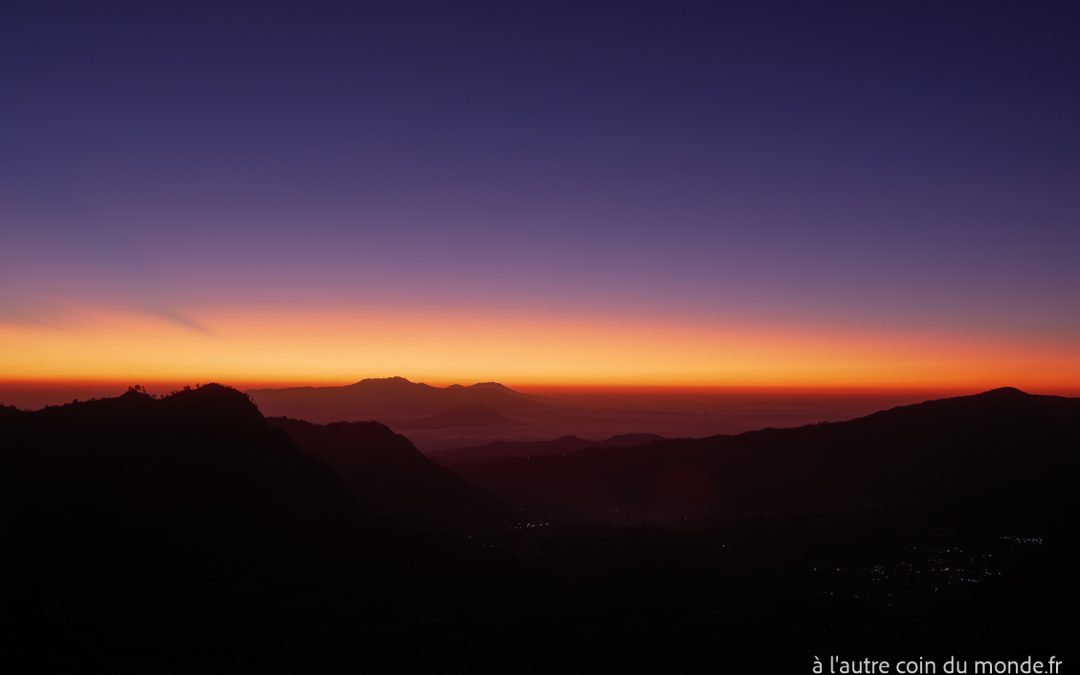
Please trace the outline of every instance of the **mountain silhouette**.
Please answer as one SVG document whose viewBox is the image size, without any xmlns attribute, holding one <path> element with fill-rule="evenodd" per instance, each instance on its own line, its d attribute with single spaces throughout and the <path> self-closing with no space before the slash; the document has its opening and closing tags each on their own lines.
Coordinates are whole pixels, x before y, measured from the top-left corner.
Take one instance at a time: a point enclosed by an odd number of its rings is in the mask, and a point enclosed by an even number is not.
<svg viewBox="0 0 1080 675">
<path fill-rule="evenodd" d="M 187 500 L 204 510 L 220 509 L 222 514 L 248 512 L 252 517 L 298 523 L 300 518 L 325 519 L 327 509 L 352 510 L 352 500 L 338 479 L 325 467 L 298 450 L 284 435 L 268 426 L 256 406 L 241 392 L 213 383 L 194 390 L 187 390 L 159 399 L 133 389 L 119 397 L 50 407 L 31 412 L 6 409 L 0 420 L 8 451 L 3 454 L 11 489 L 21 493 L 20 474 L 37 477 L 46 472 L 50 480 L 44 486 L 56 494 L 33 499 L 38 504 L 76 502 L 83 497 L 101 496 L 119 500 L 143 500 L 142 510 L 161 508 L 174 512 Z"/>
<path fill-rule="evenodd" d="M 448 387 L 436 387 L 421 383 L 415 383 L 400 377 L 361 380 L 353 384 L 339 387 L 300 387 L 276 389 L 252 389 L 248 393 L 267 416 L 282 416 L 317 422 L 350 421 L 380 419 L 419 418 L 433 416 L 463 404 L 482 405 L 500 414 L 541 406 L 539 401 L 497 383 L 481 383 L 470 386 L 452 385 Z"/>
<path fill-rule="evenodd" d="M 723 655 L 723 667 L 733 672 L 802 672 L 822 644 L 844 652 L 910 658 L 911 654 L 977 653 L 987 645 L 1004 644 L 1019 653 L 1069 654 L 1073 626 L 1059 619 L 1075 575 L 1076 449 L 1080 440 L 1080 400 L 1028 395 L 1011 389 L 893 409 L 851 421 L 699 439 L 665 440 L 646 435 L 608 438 L 607 446 L 569 436 L 539 444 L 532 455 L 454 464 L 479 487 L 425 460 L 408 440 L 376 422 L 317 424 L 290 419 L 265 419 L 244 393 L 210 384 L 157 399 L 135 389 L 118 397 L 29 411 L 0 407 L 0 528 L 4 534 L 6 574 L 0 580 L 0 624 L 8 640 L 4 663 L 14 672 L 194 672 L 206 670 L 338 672 L 389 661 L 409 671 L 566 672 L 652 668 L 691 672 Z"/>
<path fill-rule="evenodd" d="M 977 395 L 903 406 L 855 420 L 700 439 L 658 441 L 630 448 L 591 448 L 563 456 L 537 456 L 454 464 L 455 469 L 478 485 L 533 512 L 573 519 L 600 521 L 660 522 L 702 518 L 732 520 L 747 517 L 867 512 L 928 505 L 944 501 L 1001 493 L 1003 500 L 1028 498 L 1048 489 L 1062 491 L 1075 479 L 1080 441 L 1080 399 L 1030 395 L 1009 387 Z"/>
<path fill-rule="evenodd" d="M 511 389 L 500 383 L 491 381 L 493 382 L 484 382 L 476 383 L 468 387 L 469 389 L 478 390 L 498 391 L 500 392 L 517 396 L 522 396 L 522 394 Z"/>
<path fill-rule="evenodd" d="M 405 437 L 376 422 L 343 422 L 321 425 L 288 418 L 269 418 L 269 425 L 284 431 L 304 451 L 333 469 L 354 492 L 361 504 L 368 510 L 420 527 L 446 528 L 467 531 L 482 527 L 505 526 L 512 518 L 512 512 L 492 496 L 474 487 L 458 475 L 433 464 Z"/>
<path fill-rule="evenodd" d="M 537 457 L 551 455 L 562 455 L 590 448 L 628 447 L 663 440 L 663 437 L 653 434 L 642 433 L 615 435 L 603 440 L 593 441 L 570 435 L 551 440 L 541 441 L 494 441 L 485 445 L 464 447 L 430 453 L 431 460 L 442 465 L 452 467 L 457 464 L 517 457 Z"/>
<path fill-rule="evenodd" d="M 262 636 L 285 627 L 299 641 L 312 630 L 291 617 L 307 614 L 306 606 L 333 606 L 337 597 L 354 593 L 338 583 L 346 574 L 389 575 L 407 552 L 412 535 L 382 521 L 376 512 L 363 510 L 352 492 L 334 472 L 298 448 L 282 430 L 270 427 L 246 395 L 224 386 L 209 385 L 157 399 L 133 389 L 122 396 L 29 411 L 0 410 L 0 528 L 4 533 L 7 576 L 0 586 L 0 617 L 10 637 L 24 646 L 36 669 L 47 671 L 85 670 L 91 662 L 108 671 L 129 660 L 207 662 L 218 657 L 205 649 L 272 658 Z"/>
</svg>

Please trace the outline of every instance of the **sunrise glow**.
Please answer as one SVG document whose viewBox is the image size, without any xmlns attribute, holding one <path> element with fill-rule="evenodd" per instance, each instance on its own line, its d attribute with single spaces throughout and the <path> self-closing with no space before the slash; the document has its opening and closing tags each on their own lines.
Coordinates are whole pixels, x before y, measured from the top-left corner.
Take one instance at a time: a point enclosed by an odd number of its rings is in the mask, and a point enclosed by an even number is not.
<svg viewBox="0 0 1080 675">
<path fill-rule="evenodd" d="M 194 382 L 217 380 L 241 383 L 342 383 L 358 379 L 406 374 L 419 381 L 451 383 L 498 379 L 524 386 L 869 387 L 985 388 L 1007 384 L 1043 391 L 1071 391 L 1080 379 L 1080 351 L 1068 343 L 1045 338 L 979 336 L 927 331 L 889 331 L 688 319 L 661 315 L 619 316 L 490 312 L 409 311 L 358 307 L 341 310 L 254 310 L 216 308 L 194 313 L 198 329 L 151 315 L 117 309 L 82 309 L 68 324 L 61 327 L 24 323 L 0 327 L 0 370 L 8 381 L 149 381 Z"/>
</svg>

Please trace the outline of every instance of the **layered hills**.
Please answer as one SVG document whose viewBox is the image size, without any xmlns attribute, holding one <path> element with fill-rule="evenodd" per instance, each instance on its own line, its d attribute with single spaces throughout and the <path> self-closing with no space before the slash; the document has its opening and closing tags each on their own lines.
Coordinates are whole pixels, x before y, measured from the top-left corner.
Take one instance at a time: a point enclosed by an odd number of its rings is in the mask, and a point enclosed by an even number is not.
<svg viewBox="0 0 1080 675">
<path fill-rule="evenodd" d="M 1007 388 L 981 394 L 899 407 L 853 420 L 698 439 L 661 440 L 631 447 L 595 447 L 570 453 L 549 452 L 500 459 L 476 450 L 458 452 L 460 460 L 475 455 L 476 461 L 454 461 L 454 468 L 476 484 L 535 513 L 564 518 L 608 522 L 665 522 L 706 519 L 733 520 L 744 518 L 879 511 L 998 493 L 1001 500 L 1026 498 L 1052 484 L 1063 494 L 1069 491 L 1067 476 L 1076 476 L 1080 443 L 1080 399 L 1033 395 Z M 1000 502 L 1003 511 L 1023 508 L 1024 504 Z"/>
</svg>

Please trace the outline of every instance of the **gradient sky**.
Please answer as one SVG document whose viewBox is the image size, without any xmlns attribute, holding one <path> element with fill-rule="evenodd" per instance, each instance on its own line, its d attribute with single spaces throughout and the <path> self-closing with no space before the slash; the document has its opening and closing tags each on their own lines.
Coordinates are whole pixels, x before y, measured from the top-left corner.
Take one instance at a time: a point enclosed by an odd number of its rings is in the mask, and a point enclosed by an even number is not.
<svg viewBox="0 0 1080 675">
<path fill-rule="evenodd" d="M 929 386 L 1016 385 L 1045 390 L 1080 390 L 1080 11 L 1067 2 L 342 3 L 265 2 L 6 3 L 0 33 L 0 378 L 10 380 L 149 379 L 329 382 L 396 374 L 433 381 L 498 379 L 514 383 Z"/>
</svg>

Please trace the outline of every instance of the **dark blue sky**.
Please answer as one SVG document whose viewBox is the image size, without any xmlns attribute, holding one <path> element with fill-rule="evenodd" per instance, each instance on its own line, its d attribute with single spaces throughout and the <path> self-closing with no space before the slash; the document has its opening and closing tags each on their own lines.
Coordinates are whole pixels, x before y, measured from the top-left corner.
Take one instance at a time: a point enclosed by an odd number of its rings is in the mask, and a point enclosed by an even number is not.
<svg viewBox="0 0 1080 675">
<path fill-rule="evenodd" d="M 370 303 L 681 315 L 711 320 L 824 322 L 835 326 L 948 330 L 990 335 L 1032 334 L 1080 343 L 1080 14 L 1075 3 L 810 3 L 342 3 L 78 3 L 6 2 L 0 29 L 3 109 L 0 119 L 0 321 L 60 321 L 70 303 L 122 305 L 197 325 L 199 308 L 211 303 L 292 305 Z"/>
</svg>

